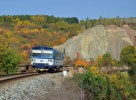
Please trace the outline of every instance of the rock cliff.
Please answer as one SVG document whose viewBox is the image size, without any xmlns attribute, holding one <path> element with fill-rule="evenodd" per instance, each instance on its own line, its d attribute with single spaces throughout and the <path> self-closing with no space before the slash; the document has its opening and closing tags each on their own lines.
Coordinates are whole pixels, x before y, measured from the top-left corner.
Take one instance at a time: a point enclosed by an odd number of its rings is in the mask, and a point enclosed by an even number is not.
<svg viewBox="0 0 136 100">
<path fill-rule="evenodd" d="M 85 31 L 77 36 L 75 36 L 67 41 L 63 44 L 59 46 L 53 48 L 55 48 L 59 50 L 64 51 L 66 55 L 70 57 L 71 59 L 75 59 L 77 57 L 77 53 L 79 54 L 81 58 L 86 60 L 89 61 L 91 59 L 97 60 L 95 59 L 99 56 L 97 55 L 102 55 L 107 52 L 111 54 L 112 58 L 119 60 L 120 58 L 120 53 L 123 47 L 129 45 L 134 45 L 135 43 L 135 41 L 136 31 L 133 30 L 128 27 L 130 26 L 125 26 L 121 28 L 114 25 L 107 26 L 105 27 L 102 25 L 98 25 L 96 26 L 91 28 Z"/>
</svg>

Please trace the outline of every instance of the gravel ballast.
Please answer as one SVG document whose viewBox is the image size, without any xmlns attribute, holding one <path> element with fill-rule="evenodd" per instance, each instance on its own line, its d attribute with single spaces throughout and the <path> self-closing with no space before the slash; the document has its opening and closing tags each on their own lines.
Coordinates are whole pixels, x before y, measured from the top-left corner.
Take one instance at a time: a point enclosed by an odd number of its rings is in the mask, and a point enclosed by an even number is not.
<svg viewBox="0 0 136 100">
<path fill-rule="evenodd" d="M 0 84 L 0 100 L 44 100 L 46 99 L 45 95 L 46 96 L 52 88 L 59 88 L 60 84 L 60 82 L 65 78 L 62 76 L 62 72 L 58 73 L 50 74 L 45 74 L 38 76 L 36 76 L 20 80 L 17 81 L 17 79 L 15 82 L 11 82 L 4 84 Z"/>
</svg>

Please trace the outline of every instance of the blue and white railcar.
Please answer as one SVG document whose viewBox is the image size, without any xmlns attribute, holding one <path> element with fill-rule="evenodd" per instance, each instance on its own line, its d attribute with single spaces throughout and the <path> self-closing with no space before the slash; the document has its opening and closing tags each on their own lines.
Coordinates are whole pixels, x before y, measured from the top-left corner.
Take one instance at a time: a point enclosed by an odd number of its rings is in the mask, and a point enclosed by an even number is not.
<svg viewBox="0 0 136 100">
<path fill-rule="evenodd" d="M 57 50 L 56 50 L 53 48 L 48 47 L 44 46 L 36 46 L 32 48 L 31 52 L 30 56 L 31 54 L 31 64 L 33 68 L 37 68 L 39 70 L 47 69 L 49 70 L 60 69 L 63 65 L 63 60 L 64 56 L 63 58 L 63 53 Z"/>
</svg>

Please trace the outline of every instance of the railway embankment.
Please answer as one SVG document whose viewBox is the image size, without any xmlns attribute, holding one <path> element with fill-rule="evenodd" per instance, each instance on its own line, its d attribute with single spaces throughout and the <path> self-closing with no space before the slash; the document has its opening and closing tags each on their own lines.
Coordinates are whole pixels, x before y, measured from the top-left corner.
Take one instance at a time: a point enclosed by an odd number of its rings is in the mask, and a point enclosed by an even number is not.
<svg viewBox="0 0 136 100">
<path fill-rule="evenodd" d="M 45 74 L 38 76 L 31 77 L 19 80 L 8 82 L 4 84 L 0 84 L 0 100 L 56 100 L 54 99 L 59 100 L 61 97 L 61 99 L 70 100 L 70 98 L 74 98 L 74 100 L 79 100 L 80 98 L 80 90 L 77 85 L 73 82 L 71 81 L 72 79 L 64 77 L 63 74 L 63 72 L 58 72 L 60 73 L 51 73 Z"/>
</svg>

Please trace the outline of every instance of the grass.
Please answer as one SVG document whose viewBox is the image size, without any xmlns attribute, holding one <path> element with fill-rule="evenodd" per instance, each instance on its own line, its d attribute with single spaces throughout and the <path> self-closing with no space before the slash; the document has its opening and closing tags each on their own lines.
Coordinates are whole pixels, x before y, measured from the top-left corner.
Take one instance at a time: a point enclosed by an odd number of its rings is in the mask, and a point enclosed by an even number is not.
<svg viewBox="0 0 136 100">
<path fill-rule="evenodd" d="M 71 78 L 65 78 L 61 83 L 60 87 L 55 88 L 55 87 L 54 85 L 54 89 L 49 92 L 49 94 L 47 94 L 46 99 L 49 100 L 80 100 L 80 92 L 81 90 L 76 81 L 75 81 Z"/>
</svg>

